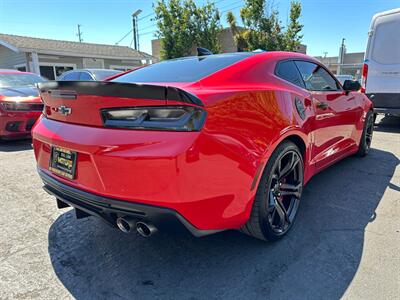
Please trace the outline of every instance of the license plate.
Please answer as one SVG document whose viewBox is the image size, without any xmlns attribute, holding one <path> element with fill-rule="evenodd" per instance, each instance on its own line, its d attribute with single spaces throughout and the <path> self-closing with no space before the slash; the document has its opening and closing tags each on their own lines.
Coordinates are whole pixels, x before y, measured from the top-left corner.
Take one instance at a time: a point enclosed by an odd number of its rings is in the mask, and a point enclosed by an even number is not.
<svg viewBox="0 0 400 300">
<path fill-rule="evenodd" d="M 59 175 L 70 179 L 74 179 L 75 175 L 76 163 L 77 153 L 66 149 L 53 146 L 51 152 L 50 163 L 49 170 Z"/>
</svg>

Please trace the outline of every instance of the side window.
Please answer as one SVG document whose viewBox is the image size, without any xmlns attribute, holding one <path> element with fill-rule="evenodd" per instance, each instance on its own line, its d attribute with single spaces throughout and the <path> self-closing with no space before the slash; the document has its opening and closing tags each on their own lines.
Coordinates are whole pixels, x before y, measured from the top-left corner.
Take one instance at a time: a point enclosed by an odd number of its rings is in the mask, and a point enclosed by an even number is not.
<svg viewBox="0 0 400 300">
<path fill-rule="evenodd" d="M 276 70 L 276 74 L 277 76 L 294 84 L 303 88 L 304 88 L 304 85 L 299 73 L 298 69 L 293 61 L 282 61 L 277 64 Z"/>
<path fill-rule="evenodd" d="M 79 80 L 79 73 L 81 72 L 70 72 L 72 73 L 65 74 L 62 78 L 62 80 L 67 81 L 72 81 Z"/>
<path fill-rule="evenodd" d="M 336 81 L 324 68 L 317 64 L 311 62 L 303 61 L 294 61 L 299 70 L 305 84 L 307 90 L 316 91 L 334 91 L 339 89 Z"/>
<path fill-rule="evenodd" d="M 89 73 L 85 72 L 81 72 L 80 75 L 80 80 L 85 81 L 93 81 L 93 79 L 90 75 Z"/>
</svg>

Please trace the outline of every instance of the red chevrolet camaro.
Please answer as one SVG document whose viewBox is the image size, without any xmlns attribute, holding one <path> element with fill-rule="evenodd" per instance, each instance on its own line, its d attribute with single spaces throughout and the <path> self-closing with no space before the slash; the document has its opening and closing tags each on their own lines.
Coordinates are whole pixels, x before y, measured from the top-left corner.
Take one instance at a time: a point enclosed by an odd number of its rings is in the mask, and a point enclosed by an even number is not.
<svg viewBox="0 0 400 300">
<path fill-rule="evenodd" d="M 355 154 L 365 157 L 371 144 L 373 129 L 372 103 L 364 94 L 357 92 L 360 83 L 347 80 L 343 85 L 318 61 L 306 55 L 286 52 L 265 52 L 261 53 L 236 53 L 182 58 L 157 63 L 122 75 L 107 82 L 48 82 L 40 85 L 40 92 L 45 105 L 44 113 L 33 129 L 33 142 L 39 173 L 44 183 L 44 189 L 56 197 L 59 208 L 74 206 L 77 218 L 94 215 L 125 232 L 136 230 L 143 236 L 149 236 L 157 230 L 181 230 L 201 236 L 229 229 L 238 229 L 259 239 L 276 240 L 285 235 L 293 225 L 300 204 L 303 187 L 313 175 L 343 158 Z"/>
<path fill-rule="evenodd" d="M 25 137 L 30 135 L 32 127 L 41 114 L 43 107 L 38 91 L 34 84 L 45 81 L 39 76 L 32 73 L 9 70 L 0 70 L 0 139 L 11 139 Z"/>
</svg>

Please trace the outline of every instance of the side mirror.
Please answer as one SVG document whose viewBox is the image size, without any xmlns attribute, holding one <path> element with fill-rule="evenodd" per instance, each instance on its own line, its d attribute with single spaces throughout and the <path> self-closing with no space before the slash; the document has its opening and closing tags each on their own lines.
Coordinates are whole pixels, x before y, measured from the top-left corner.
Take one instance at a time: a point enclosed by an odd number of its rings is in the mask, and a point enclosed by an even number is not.
<svg viewBox="0 0 400 300">
<path fill-rule="evenodd" d="M 343 89 L 346 91 L 357 91 L 361 89 L 361 85 L 358 81 L 350 80 L 345 80 L 343 84 Z"/>
</svg>

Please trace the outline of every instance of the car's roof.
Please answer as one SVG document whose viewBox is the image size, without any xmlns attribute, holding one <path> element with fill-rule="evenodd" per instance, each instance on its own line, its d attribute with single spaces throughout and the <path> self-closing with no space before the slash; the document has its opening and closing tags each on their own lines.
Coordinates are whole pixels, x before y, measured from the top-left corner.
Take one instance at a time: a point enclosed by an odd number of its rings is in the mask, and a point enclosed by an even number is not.
<svg viewBox="0 0 400 300">
<path fill-rule="evenodd" d="M 258 50 L 251 52 L 235 52 L 216 54 L 201 56 L 194 56 L 182 57 L 169 60 L 169 61 L 173 61 L 189 59 L 194 59 L 194 58 L 198 59 L 202 57 L 206 58 L 209 57 L 213 57 L 236 56 L 249 57 L 257 55 L 258 56 L 291 56 L 306 59 L 312 58 L 311 57 L 305 54 L 297 52 L 281 51 L 270 51 Z"/>
<path fill-rule="evenodd" d="M 16 70 L 6 69 L 0 69 L 0 74 L 27 74 L 36 75 L 40 76 L 39 75 L 31 72 L 24 72 Z"/>
<path fill-rule="evenodd" d="M 283 59 L 287 58 L 290 59 L 290 58 L 297 59 L 314 61 L 318 62 L 319 61 L 314 58 L 305 54 L 297 52 L 281 51 L 265 51 L 267 52 L 262 52 L 257 55 L 262 56 L 266 58 L 268 57 L 272 58 Z"/>
<path fill-rule="evenodd" d="M 91 72 L 102 71 L 113 71 L 118 72 L 118 70 L 108 69 L 92 69 L 89 68 L 85 69 L 74 69 L 67 72 L 75 72 L 80 71 L 78 72 L 85 71 Z"/>
<path fill-rule="evenodd" d="M 0 69 L 0 72 L 21 72 L 19 70 L 11 69 Z"/>
<path fill-rule="evenodd" d="M 317 60 L 304 54 L 299 53 L 279 51 L 257 51 L 253 52 L 242 52 L 215 54 L 200 56 L 191 56 L 162 61 L 158 63 L 141 68 L 132 72 L 127 73 L 114 79 L 117 82 L 155 83 L 159 84 L 163 83 L 186 84 L 194 84 L 216 76 L 220 79 L 232 76 L 230 70 L 234 69 L 236 74 L 250 71 L 249 67 L 259 65 L 265 61 L 275 61 L 289 59 L 305 60 L 317 63 L 321 63 Z"/>
<path fill-rule="evenodd" d="M 266 59 L 267 58 L 283 59 L 290 58 L 296 59 L 307 60 L 316 62 L 321 63 L 316 59 L 303 53 L 284 51 L 256 51 L 252 52 L 237 52 L 229 53 L 215 54 L 203 56 L 199 57 L 200 56 L 192 56 L 172 59 L 168 61 L 176 61 L 190 59 L 198 59 L 204 57 L 204 58 L 211 57 L 216 58 L 220 57 L 233 56 L 242 56 L 244 59 L 238 62 L 242 62 L 253 57 L 255 59 L 262 58 Z"/>
<path fill-rule="evenodd" d="M 181 57 L 173 59 L 167 60 L 170 61 L 176 61 L 193 59 L 206 58 L 211 57 L 216 58 L 230 56 L 247 57 L 258 54 L 258 52 L 234 52 L 230 53 L 227 53 L 215 54 L 200 56 L 193 56 Z"/>
</svg>

